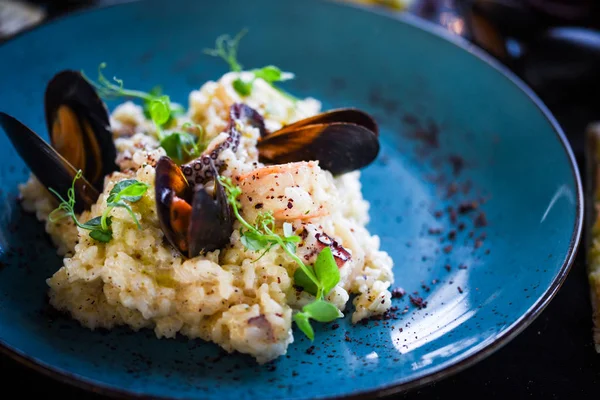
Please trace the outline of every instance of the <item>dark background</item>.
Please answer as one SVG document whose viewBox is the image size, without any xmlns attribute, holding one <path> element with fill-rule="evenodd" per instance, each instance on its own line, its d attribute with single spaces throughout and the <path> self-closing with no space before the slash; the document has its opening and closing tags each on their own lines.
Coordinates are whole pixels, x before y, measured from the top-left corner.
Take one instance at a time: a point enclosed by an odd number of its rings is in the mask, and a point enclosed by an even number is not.
<svg viewBox="0 0 600 400">
<path fill-rule="evenodd" d="M 533 88 L 552 111 L 565 131 L 576 155 L 585 182 L 583 145 L 586 126 L 591 122 L 600 121 L 600 32 L 600 2 L 591 0 L 489 0 L 475 1 L 433 0 L 415 0 L 406 11 L 444 26 L 453 19 L 462 19 L 466 28 L 460 34 L 488 51 L 520 76 Z M 600 386 L 600 355 L 596 354 L 592 341 L 592 325 L 585 255 L 582 247 L 565 283 L 546 309 L 525 331 L 501 349 L 481 362 L 451 377 L 395 398 L 410 400 L 415 399 L 479 398 L 486 399 L 528 398 L 535 399 L 575 399 L 597 397 Z M 106 398 L 54 381 L 0 354 L 0 373 L 4 393 L 19 393 L 19 397 L 58 395 L 67 398 L 100 400 Z M 42 21 L 88 6 L 119 3 L 119 0 L 82 1 L 38 1 L 29 1 L 43 13 Z M 9 39 L 5 27 L 16 18 L 1 9 L 4 0 L 0 0 L 0 41 Z M 31 12 L 18 15 L 25 28 Z"/>
</svg>

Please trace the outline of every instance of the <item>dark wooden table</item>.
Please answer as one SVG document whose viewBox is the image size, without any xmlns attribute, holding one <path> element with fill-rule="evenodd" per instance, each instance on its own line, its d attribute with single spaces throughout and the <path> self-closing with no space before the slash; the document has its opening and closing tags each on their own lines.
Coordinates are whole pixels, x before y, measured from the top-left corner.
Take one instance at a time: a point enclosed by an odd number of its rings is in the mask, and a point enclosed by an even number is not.
<svg viewBox="0 0 600 400">
<path fill-rule="evenodd" d="M 455 375 L 420 389 L 393 397 L 404 399 L 440 399 L 477 398 L 490 400 L 499 399 L 578 399 L 597 397 L 600 389 L 600 356 L 594 352 L 591 334 L 591 310 L 584 251 L 580 251 L 572 270 L 562 288 L 543 313 L 520 335 L 501 349 L 481 362 Z M 91 399 L 105 399 L 102 395 L 93 394 L 58 382 L 29 369 L 0 354 L 0 375 L 4 393 L 18 393 L 18 397 L 58 395 L 64 398 Z M 589 121 L 600 120 L 599 96 L 594 93 L 549 105 L 567 134 L 583 172 L 583 132 Z M 48 8 L 50 17 L 75 7 L 69 1 Z"/>
</svg>

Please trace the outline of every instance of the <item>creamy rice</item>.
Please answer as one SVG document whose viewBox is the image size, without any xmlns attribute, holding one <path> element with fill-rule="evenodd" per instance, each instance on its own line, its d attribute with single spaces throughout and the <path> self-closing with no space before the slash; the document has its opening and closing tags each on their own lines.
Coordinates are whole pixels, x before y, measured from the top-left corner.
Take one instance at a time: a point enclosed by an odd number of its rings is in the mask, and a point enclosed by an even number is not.
<svg viewBox="0 0 600 400">
<path fill-rule="evenodd" d="M 292 278 L 298 264 L 278 245 L 259 259 L 259 253 L 245 249 L 240 240 L 239 224 L 236 220 L 228 247 L 186 260 L 166 242 L 158 220 L 154 195 L 155 164 L 165 152 L 154 137 L 152 124 L 145 119 L 140 106 L 125 101 L 112 112 L 111 121 L 118 153 L 117 162 L 121 170 L 106 177 L 103 192 L 95 205 L 79 217 L 83 221 L 101 215 L 106 206 L 106 199 L 115 183 L 125 178 L 134 178 L 151 186 L 143 197 L 131 206 L 141 225 L 140 231 L 124 209 L 116 208 L 111 211 L 113 238 L 109 243 L 97 242 L 67 219 L 53 224 L 46 219 L 57 203 L 33 176 L 20 189 L 25 210 L 36 213 L 64 260 L 63 265 L 48 281 L 51 305 L 68 313 L 86 327 L 92 329 L 127 325 L 133 329 L 150 328 L 161 338 L 173 338 L 177 334 L 214 342 L 229 352 L 236 351 L 252 355 L 261 364 L 282 355 L 293 340 L 292 313 L 313 297 L 294 288 Z M 359 170 L 335 177 L 314 162 L 285 165 L 283 173 L 261 177 L 263 184 L 242 180 L 242 216 L 252 222 L 257 211 L 246 194 L 259 196 L 269 180 L 288 179 L 285 194 L 304 206 L 309 217 L 290 221 L 297 232 L 325 233 L 352 255 L 340 268 L 341 280 L 326 298 L 343 312 L 351 295 L 355 293 L 352 323 L 385 312 L 391 306 L 392 260 L 380 247 L 379 238 L 367 231 L 369 204 L 362 197 Z M 230 85 L 238 74 L 229 72 L 216 82 L 208 82 L 199 89 L 190 93 L 188 114 L 177 121 L 178 126 L 187 121 L 201 124 L 212 141 L 209 148 L 222 140 L 229 116 L 229 107 L 236 102 L 244 102 L 264 116 L 267 130 L 275 130 L 287 124 L 320 112 L 320 102 L 310 98 L 294 102 L 260 79 L 256 79 L 251 96 L 241 98 Z M 246 175 L 263 166 L 258 160 L 256 145 L 260 132 L 251 126 L 241 126 L 242 138 L 236 151 L 224 150 L 219 157 L 227 167 L 223 175 L 233 177 Z M 314 236 L 308 235 L 298 247 L 298 255 L 314 262 L 314 248 L 320 244 L 309 240 Z M 264 206 L 275 214 L 289 212 L 274 202 Z M 299 178 L 285 172 L 290 168 L 301 173 Z"/>
</svg>

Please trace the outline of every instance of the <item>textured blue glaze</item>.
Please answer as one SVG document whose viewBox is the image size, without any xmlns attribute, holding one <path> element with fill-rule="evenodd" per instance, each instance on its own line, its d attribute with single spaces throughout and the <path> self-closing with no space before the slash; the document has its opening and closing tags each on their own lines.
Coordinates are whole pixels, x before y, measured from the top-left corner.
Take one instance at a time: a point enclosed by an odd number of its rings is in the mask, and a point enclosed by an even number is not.
<svg viewBox="0 0 600 400">
<path fill-rule="evenodd" d="M 130 87 L 148 89 L 160 83 L 173 100 L 186 104 L 188 92 L 226 72 L 224 62 L 201 54 L 220 35 L 250 28 L 241 45 L 240 59 L 247 68 L 275 64 L 298 75 L 286 87 L 296 95 L 320 98 L 326 107 L 355 106 L 373 113 L 381 125 L 382 151 L 377 161 L 362 172 L 363 192 L 372 204 L 370 230 L 381 237 L 382 248 L 394 258 L 396 284 L 423 297 L 429 305 L 420 311 L 410 304 L 408 295 L 393 302 L 401 311 L 408 305 L 408 312 L 391 321 L 352 326 L 346 317 L 337 329 L 319 325 L 312 355 L 305 352 L 312 345 L 298 333 L 286 356 L 267 366 L 257 366 L 248 356 L 222 356 L 217 346 L 183 339 L 157 340 L 150 330 L 134 333 L 124 328 L 109 332 L 91 332 L 64 317 L 54 315 L 47 306 L 45 281 L 61 264 L 36 218 L 22 213 L 16 200 L 17 184 L 26 180 L 28 171 L 3 134 L 0 140 L 0 341 L 16 356 L 100 388 L 134 394 L 178 398 L 312 398 L 350 395 L 415 382 L 421 382 L 468 359 L 476 360 L 522 328 L 560 286 L 580 236 L 581 200 L 578 172 L 552 121 L 519 85 L 477 55 L 406 20 L 398 20 L 325 1 L 227 0 L 204 2 L 173 0 L 133 3 L 69 17 L 26 33 L 0 47 L 0 109 L 17 117 L 46 137 L 43 115 L 43 91 L 49 78 L 61 68 L 83 69 L 93 77 L 99 62 L 108 62 L 108 74 L 117 74 Z M 443 226 L 448 234 L 448 213 L 437 219 L 434 212 L 480 196 L 489 198 L 481 209 L 486 211 L 488 226 L 475 230 L 475 237 L 487 233 L 482 247 L 474 249 L 472 215 L 460 216 L 466 223 L 447 255 L 438 236 L 427 233 L 429 227 Z M 412 135 L 419 131 L 412 114 L 425 129 L 431 121 L 439 130 L 439 147 L 426 147 Z M 433 182 L 440 173 L 462 185 L 470 180 L 471 192 L 446 198 L 447 187 Z M 448 156 L 461 155 L 466 167 L 453 179 Z"/>
</svg>

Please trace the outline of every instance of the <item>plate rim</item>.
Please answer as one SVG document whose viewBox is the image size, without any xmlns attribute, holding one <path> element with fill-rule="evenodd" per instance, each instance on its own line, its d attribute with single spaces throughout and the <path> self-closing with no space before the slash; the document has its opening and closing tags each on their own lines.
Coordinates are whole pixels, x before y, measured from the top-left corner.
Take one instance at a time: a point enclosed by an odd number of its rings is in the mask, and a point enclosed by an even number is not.
<svg viewBox="0 0 600 400">
<path fill-rule="evenodd" d="M 576 217 L 564 262 L 548 287 L 529 309 L 496 336 L 492 342 L 480 344 L 458 358 L 446 362 L 425 374 L 417 375 L 410 379 L 340 396 L 319 397 L 322 399 L 335 399 L 356 400 L 375 397 L 379 398 L 410 391 L 442 379 L 446 379 L 482 361 L 509 343 L 532 323 L 537 318 L 559 291 L 570 271 L 580 248 L 583 233 L 585 202 L 580 171 L 571 146 L 563 130 L 557 120 L 537 94 L 520 78 L 507 67 L 484 50 L 460 36 L 454 35 L 436 24 L 407 13 L 387 10 L 379 6 L 365 5 L 339 0 L 315 0 L 323 2 L 356 9 L 400 22 L 443 40 L 465 51 L 499 73 L 524 94 L 538 109 L 551 126 L 567 157 L 576 187 Z M 59 382 L 94 393 L 118 398 L 170 400 L 174 397 L 156 396 L 132 391 L 105 384 L 49 364 L 23 352 L 0 339 L 0 352 L 25 366 Z M 144 0 L 125 0 L 119 3 L 90 6 L 51 18 L 32 26 L 28 27 L 0 42 L 0 48 L 20 37 L 35 31 L 39 28 L 100 10 L 140 2 Z"/>
</svg>

